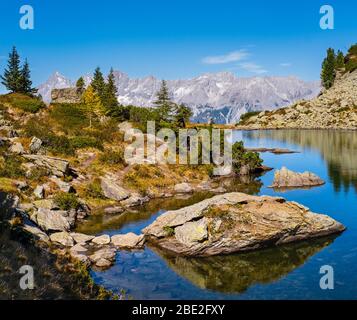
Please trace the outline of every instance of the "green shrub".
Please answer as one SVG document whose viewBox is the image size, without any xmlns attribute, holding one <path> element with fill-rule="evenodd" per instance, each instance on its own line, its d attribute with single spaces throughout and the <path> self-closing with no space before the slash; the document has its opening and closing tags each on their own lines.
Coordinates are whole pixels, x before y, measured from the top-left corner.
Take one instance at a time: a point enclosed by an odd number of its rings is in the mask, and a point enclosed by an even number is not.
<svg viewBox="0 0 357 320">
<path fill-rule="evenodd" d="M 42 178 L 48 176 L 50 173 L 51 172 L 47 169 L 43 167 L 36 167 L 30 171 L 29 179 L 36 181 L 38 181 Z"/>
<path fill-rule="evenodd" d="M 87 115 L 84 110 L 85 110 L 85 106 L 81 104 L 53 104 L 50 110 L 50 116 L 60 127 L 63 132 L 67 134 L 78 134 L 84 128 L 88 126 L 89 121 Z"/>
<path fill-rule="evenodd" d="M 12 178 L 17 178 L 22 177 L 24 176 L 24 172 L 22 168 L 21 169 L 22 159 L 20 156 L 10 155 L 12 156 L 5 156 L 3 160 L 0 164 L 0 175 L 1 177 Z"/>
<path fill-rule="evenodd" d="M 100 199 L 104 199 L 106 198 L 103 193 L 101 186 L 101 183 L 99 179 L 95 179 L 92 183 L 88 184 L 86 188 L 86 195 L 91 198 Z"/>
<path fill-rule="evenodd" d="M 78 209 L 80 205 L 80 203 L 77 196 L 75 194 L 71 193 L 60 192 L 55 195 L 54 200 L 55 204 L 58 205 L 61 210 L 67 210 L 74 209 Z"/>
<path fill-rule="evenodd" d="M 119 151 L 115 151 L 109 150 L 104 153 L 99 157 L 99 161 L 105 164 L 114 165 L 120 164 L 124 164 L 125 162 L 124 157 L 124 153 L 122 149 L 119 153 Z"/>
<path fill-rule="evenodd" d="M 96 148 L 101 150 L 103 149 L 103 145 L 102 142 L 93 137 L 87 136 L 76 136 L 78 137 L 71 138 L 70 142 L 73 148 L 77 149 L 86 148 L 91 148 L 89 147 Z"/>
<path fill-rule="evenodd" d="M 239 124 L 243 124 L 244 123 L 250 118 L 259 114 L 262 111 L 255 111 L 251 112 L 248 112 L 242 115 L 241 115 Z"/>
<path fill-rule="evenodd" d="M 66 136 L 61 136 L 57 135 L 50 129 L 45 125 L 41 123 L 38 119 L 30 119 L 24 127 L 24 132 L 27 137 L 31 137 L 35 136 L 42 140 L 44 145 L 47 149 L 55 154 L 68 155 L 74 155 L 75 150 L 70 141 Z"/>
<path fill-rule="evenodd" d="M 236 173 L 239 173 L 241 167 L 246 165 L 249 166 L 249 167 L 251 171 L 255 171 L 256 169 L 262 165 L 263 161 L 260 157 L 259 153 L 255 152 L 247 151 L 245 150 L 244 145 L 242 141 L 241 141 L 234 143 L 232 147 L 232 154 L 233 168 Z"/>
</svg>

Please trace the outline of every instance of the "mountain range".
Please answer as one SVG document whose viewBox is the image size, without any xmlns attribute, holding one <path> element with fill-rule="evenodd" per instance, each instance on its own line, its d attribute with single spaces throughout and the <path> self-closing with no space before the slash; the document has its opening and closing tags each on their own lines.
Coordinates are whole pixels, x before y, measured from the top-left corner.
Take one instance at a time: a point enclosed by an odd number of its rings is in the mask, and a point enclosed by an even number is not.
<svg viewBox="0 0 357 320">
<path fill-rule="evenodd" d="M 178 103 L 184 103 L 193 110 L 193 121 L 200 122 L 206 122 L 212 117 L 216 123 L 237 123 L 242 114 L 252 111 L 271 110 L 286 106 L 303 99 L 311 99 L 317 96 L 321 89 L 320 81 L 307 82 L 293 76 L 285 77 L 262 77 L 240 78 L 229 72 L 221 72 L 217 73 L 207 73 L 191 79 L 179 80 L 168 80 L 167 83 L 172 100 Z M 118 93 L 118 100 L 122 105 L 152 106 L 161 85 L 161 80 L 152 76 L 135 79 L 120 71 L 114 72 Z M 75 86 L 73 82 L 56 71 L 46 82 L 38 87 L 39 93 L 48 104 L 51 100 L 51 89 L 61 89 Z M 86 84 L 90 83 L 92 78 L 89 74 L 84 77 Z"/>
</svg>

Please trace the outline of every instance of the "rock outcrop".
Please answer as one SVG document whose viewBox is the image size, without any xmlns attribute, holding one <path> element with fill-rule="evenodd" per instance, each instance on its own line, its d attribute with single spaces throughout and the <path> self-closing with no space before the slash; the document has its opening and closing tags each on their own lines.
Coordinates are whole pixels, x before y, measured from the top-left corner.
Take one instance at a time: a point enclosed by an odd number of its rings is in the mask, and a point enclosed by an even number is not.
<svg viewBox="0 0 357 320">
<path fill-rule="evenodd" d="M 325 184 L 324 180 L 314 174 L 310 172 L 299 173 L 289 170 L 284 166 L 282 169 L 275 172 L 273 184 L 269 187 L 276 188 L 287 188 L 306 187 L 319 186 Z"/>
<path fill-rule="evenodd" d="M 77 92 L 76 88 L 65 88 L 61 89 L 54 89 L 51 91 L 51 95 L 52 103 L 80 103 L 81 101 L 81 95 Z"/>
<path fill-rule="evenodd" d="M 149 240 L 165 250 L 188 256 L 206 256 L 239 252 L 249 251 L 267 247 L 339 233 L 345 230 L 345 226 L 325 215 L 312 213 L 309 209 L 294 202 L 288 202 L 282 198 L 263 196 L 253 196 L 241 193 L 228 193 L 211 198 L 182 209 L 167 212 L 158 218 L 150 225 L 143 230 L 144 234 L 148 236 Z"/>
<path fill-rule="evenodd" d="M 65 160 L 57 158 L 47 156 L 39 155 L 23 155 L 23 157 L 33 162 L 38 166 L 47 168 L 48 169 L 52 172 L 52 174 L 58 177 L 62 177 L 66 175 L 69 171 L 69 162 Z"/>
</svg>

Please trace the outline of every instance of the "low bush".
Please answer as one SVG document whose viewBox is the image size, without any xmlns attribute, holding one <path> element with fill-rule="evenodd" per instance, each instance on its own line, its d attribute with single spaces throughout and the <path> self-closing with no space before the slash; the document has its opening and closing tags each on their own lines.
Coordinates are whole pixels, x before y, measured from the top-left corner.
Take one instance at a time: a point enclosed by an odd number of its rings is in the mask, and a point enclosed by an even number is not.
<svg viewBox="0 0 357 320">
<path fill-rule="evenodd" d="M 103 193 L 101 186 L 101 183 L 99 179 L 96 179 L 86 186 L 86 195 L 91 198 L 100 199 L 104 199 L 106 198 Z"/>
<path fill-rule="evenodd" d="M 10 156 L 6 156 L 1 159 L 0 166 L 0 177 L 13 178 L 17 178 L 22 177 L 24 176 L 24 172 L 22 168 L 21 167 L 22 162 L 22 158 L 18 156 L 12 155 Z"/>
<path fill-rule="evenodd" d="M 255 111 L 251 112 L 248 112 L 242 115 L 241 115 L 239 124 L 243 124 L 249 119 L 254 116 L 258 115 L 261 111 Z"/>
<path fill-rule="evenodd" d="M 78 209 L 80 205 L 80 203 L 77 196 L 75 194 L 71 193 L 60 192 L 56 194 L 54 198 L 54 202 L 58 205 L 61 210 L 67 210 L 74 209 Z"/>
<path fill-rule="evenodd" d="M 93 137 L 85 136 L 78 136 L 73 138 L 72 139 L 71 137 L 70 142 L 73 148 L 77 149 L 88 148 L 96 148 L 101 150 L 103 149 L 103 145 L 102 142 L 97 139 Z"/>
<path fill-rule="evenodd" d="M 125 163 L 124 154 L 124 150 L 116 151 L 109 150 L 104 153 L 99 157 L 99 161 L 104 164 L 113 165 L 123 164 Z"/>
</svg>

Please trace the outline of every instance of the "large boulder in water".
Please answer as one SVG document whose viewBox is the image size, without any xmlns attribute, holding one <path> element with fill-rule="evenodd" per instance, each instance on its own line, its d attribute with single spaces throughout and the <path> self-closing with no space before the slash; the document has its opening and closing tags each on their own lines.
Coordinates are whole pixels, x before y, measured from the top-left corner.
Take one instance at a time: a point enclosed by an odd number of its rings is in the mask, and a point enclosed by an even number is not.
<svg viewBox="0 0 357 320">
<path fill-rule="evenodd" d="M 345 231 L 345 227 L 340 223 L 325 215 L 312 213 L 309 209 L 295 202 L 288 202 L 282 198 L 263 196 L 253 196 L 241 193 L 228 193 L 211 198 L 181 209 L 167 212 L 159 217 L 150 225 L 143 230 L 144 234 L 148 236 L 149 240 L 155 243 L 160 247 L 172 252 L 189 256 L 206 256 L 247 251 L 303 240 L 320 237 Z"/>
<path fill-rule="evenodd" d="M 299 173 L 289 170 L 284 166 L 282 169 L 275 172 L 273 184 L 270 186 L 273 188 L 285 188 L 304 187 L 308 187 L 317 186 L 325 184 L 323 180 L 316 175 L 310 172 Z"/>
</svg>

